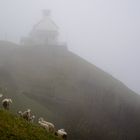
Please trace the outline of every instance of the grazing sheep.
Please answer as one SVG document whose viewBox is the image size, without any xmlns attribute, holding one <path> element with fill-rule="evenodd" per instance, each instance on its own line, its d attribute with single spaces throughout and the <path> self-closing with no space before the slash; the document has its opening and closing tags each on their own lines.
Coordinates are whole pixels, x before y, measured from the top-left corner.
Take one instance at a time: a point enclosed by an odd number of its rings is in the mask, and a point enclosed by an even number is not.
<svg viewBox="0 0 140 140">
<path fill-rule="evenodd" d="M 2 104 L 4 108 L 4 109 L 9 110 L 10 103 L 12 103 L 12 100 L 9 98 L 8 100 L 7 98 L 2 100 Z"/>
<path fill-rule="evenodd" d="M 56 133 L 55 131 L 55 135 L 65 140 L 67 140 L 67 134 L 64 129 L 59 129 Z"/>
<path fill-rule="evenodd" d="M 34 122 L 35 116 L 36 115 L 32 115 L 33 116 L 30 116 L 29 120 L 32 124 Z"/>
<path fill-rule="evenodd" d="M 38 120 L 38 124 L 39 123 L 41 127 L 45 128 L 47 131 L 48 133 L 49 131 L 49 125 L 45 123 L 41 122 L 43 121 Z"/>
<path fill-rule="evenodd" d="M 23 111 L 18 111 L 18 113 L 20 116 L 28 121 L 30 121 L 31 117 L 31 110 L 29 109 L 25 110 L 27 111 L 21 112 Z"/>
<path fill-rule="evenodd" d="M 49 132 L 54 133 L 55 133 L 55 128 L 54 124 L 51 123 L 46 121 L 41 117 L 40 119 L 39 117 L 39 121 L 43 123 L 48 125 L 49 127 Z"/>
</svg>

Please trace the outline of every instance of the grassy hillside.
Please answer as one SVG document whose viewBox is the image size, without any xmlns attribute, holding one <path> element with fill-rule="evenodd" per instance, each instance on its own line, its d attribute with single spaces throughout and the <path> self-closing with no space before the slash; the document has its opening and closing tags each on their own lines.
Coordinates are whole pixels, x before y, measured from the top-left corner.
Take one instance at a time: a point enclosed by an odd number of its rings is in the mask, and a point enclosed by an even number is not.
<svg viewBox="0 0 140 140">
<path fill-rule="evenodd" d="M 55 124 L 56 124 L 57 128 L 65 128 L 68 133 L 69 138 L 72 140 L 88 140 L 92 139 L 101 140 L 135 140 L 140 138 L 139 130 L 140 132 L 140 96 L 133 92 L 122 83 L 105 72 L 69 51 L 57 47 L 59 46 L 20 46 L 17 48 L 15 47 L 8 56 L 7 63 L 2 61 L 0 66 L 0 85 L 8 88 L 6 95 L 14 98 L 14 102 L 12 110 L 18 110 L 25 107 L 30 108 L 39 116 L 43 116 Z M 4 57 L 0 55 L 0 61 Z"/>
<path fill-rule="evenodd" d="M 51 134 L 48 133 L 42 128 L 37 125 L 36 125 L 29 123 L 23 119 L 20 118 L 6 111 L 0 110 L 0 140 L 59 140 L 59 139 Z"/>
</svg>

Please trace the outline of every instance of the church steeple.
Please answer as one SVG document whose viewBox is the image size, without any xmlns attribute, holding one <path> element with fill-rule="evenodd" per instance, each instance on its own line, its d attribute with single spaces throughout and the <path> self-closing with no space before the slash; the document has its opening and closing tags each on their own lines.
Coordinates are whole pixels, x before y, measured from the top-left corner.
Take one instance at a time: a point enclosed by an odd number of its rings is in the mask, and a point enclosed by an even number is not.
<svg viewBox="0 0 140 140">
<path fill-rule="evenodd" d="M 28 37 L 24 38 L 21 39 L 21 44 L 26 45 L 37 45 L 54 46 L 61 46 L 61 48 L 66 48 L 67 50 L 66 43 L 60 42 L 58 40 L 59 30 L 58 26 L 55 23 L 51 18 L 51 11 L 49 10 L 43 9 L 45 10 L 42 10 L 43 17 L 42 18 L 39 22 L 34 25 Z"/>
<path fill-rule="evenodd" d="M 51 11 L 46 9 L 44 9 L 43 8 L 42 13 L 44 17 L 49 16 L 51 15 Z"/>
<path fill-rule="evenodd" d="M 40 45 L 57 45 L 58 43 L 58 27 L 51 18 L 50 13 L 51 13 L 50 10 L 42 10 L 43 16 L 42 18 L 38 23 L 34 25 L 32 30 L 31 31 L 29 35 L 29 41 L 33 42 L 33 44 Z"/>
</svg>

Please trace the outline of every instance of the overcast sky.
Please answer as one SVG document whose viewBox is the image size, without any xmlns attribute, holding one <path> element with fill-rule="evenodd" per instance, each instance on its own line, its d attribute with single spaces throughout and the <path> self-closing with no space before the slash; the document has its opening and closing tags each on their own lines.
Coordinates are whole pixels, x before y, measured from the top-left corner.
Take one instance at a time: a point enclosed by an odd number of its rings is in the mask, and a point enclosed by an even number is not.
<svg viewBox="0 0 140 140">
<path fill-rule="evenodd" d="M 52 18 L 60 28 L 61 40 L 66 41 L 70 50 L 83 57 L 87 60 L 101 68 L 120 80 L 124 83 L 130 88 L 139 93 L 140 93 L 140 40 L 140 0 L 0 0 L 0 39 L 5 39 L 13 41 L 18 42 L 22 36 L 27 36 L 31 29 L 33 25 L 41 19 L 42 15 L 41 10 L 44 9 L 50 9 L 52 12 Z"/>
</svg>

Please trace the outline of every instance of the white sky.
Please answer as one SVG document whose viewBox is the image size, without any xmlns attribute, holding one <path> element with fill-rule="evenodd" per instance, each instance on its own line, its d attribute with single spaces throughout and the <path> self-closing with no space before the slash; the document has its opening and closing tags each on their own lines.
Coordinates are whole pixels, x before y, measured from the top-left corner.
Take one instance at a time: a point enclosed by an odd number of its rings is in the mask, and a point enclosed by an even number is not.
<svg viewBox="0 0 140 140">
<path fill-rule="evenodd" d="M 139 93 L 140 93 L 140 78 L 139 74 L 140 70 L 140 9 L 140 0 L 0 0 L 0 39 L 7 39 L 13 41 L 19 41 L 20 37 L 27 36 L 33 25 L 38 22 L 42 15 L 41 10 L 44 9 L 50 9 L 52 12 L 52 17 L 56 23 L 60 28 L 61 35 L 61 39 L 66 41 L 69 47 L 69 49 L 101 68 L 109 73 L 126 84 L 130 88 Z"/>
</svg>

